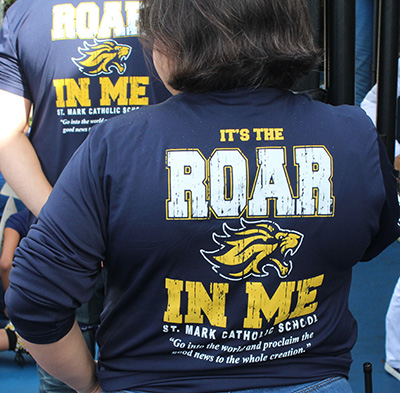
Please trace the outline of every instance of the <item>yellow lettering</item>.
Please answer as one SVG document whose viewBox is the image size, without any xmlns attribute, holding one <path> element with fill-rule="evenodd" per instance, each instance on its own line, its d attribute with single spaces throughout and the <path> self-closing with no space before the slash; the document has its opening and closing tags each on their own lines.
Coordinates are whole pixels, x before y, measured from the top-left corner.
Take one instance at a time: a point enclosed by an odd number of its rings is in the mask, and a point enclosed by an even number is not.
<svg viewBox="0 0 400 393">
<path fill-rule="evenodd" d="M 247 316 L 244 320 L 243 328 L 261 328 L 262 324 L 261 311 L 268 322 L 269 322 L 278 311 L 278 314 L 274 321 L 274 325 L 288 318 L 292 299 L 292 295 L 295 289 L 295 282 L 282 282 L 271 298 L 270 299 L 262 283 L 258 282 L 246 282 L 246 292 L 248 295 L 248 301 Z"/>
<path fill-rule="evenodd" d="M 203 313 L 206 315 L 209 321 L 212 326 L 225 327 L 227 326 L 227 319 L 225 315 L 225 303 L 226 295 L 229 290 L 229 285 L 226 283 L 210 283 L 210 290 L 214 297 L 211 299 L 201 282 L 186 282 L 186 290 L 188 294 L 188 313 L 185 317 L 185 323 L 203 323 Z"/>
<path fill-rule="evenodd" d="M 256 132 L 256 141 L 260 141 L 262 140 L 261 133 L 262 129 L 258 128 L 254 128 L 253 131 L 255 134 Z"/>
<path fill-rule="evenodd" d="M 276 128 L 275 131 L 275 140 L 284 140 L 283 133 L 283 128 Z"/>
<path fill-rule="evenodd" d="M 128 105 L 127 91 L 127 87 L 129 78 L 127 77 L 120 77 L 117 81 L 115 85 L 113 85 L 111 80 L 107 77 L 100 77 L 99 80 L 101 87 L 101 91 L 100 106 L 107 106 L 111 105 L 111 98 L 114 102 L 118 98 L 117 105 Z"/>
<path fill-rule="evenodd" d="M 236 133 L 240 130 L 236 129 L 227 129 L 226 131 L 228 134 L 228 141 L 233 142 L 234 140 L 234 133 Z"/>
<path fill-rule="evenodd" d="M 70 79 L 65 79 L 66 92 L 67 96 L 66 105 L 68 107 L 77 107 L 77 103 L 79 100 L 80 105 L 88 107 L 91 106 L 91 101 L 89 97 L 89 92 L 90 78 L 82 78 L 78 79 L 78 84 L 74 79 Z"/>
<path fill-rule="evenodd" d="M 274 129 L 272 128 L 268 128 L 263 130 L 264 132 L 264 140 L 274 140 L 274 134 L 275 136 Z"/>
<path fill-rule="evenodd" d="M 241 129 L 240 132 L 240 137 L 241 141 L 248 141 L 250 138 L 250 131 L 247 129 Z"/>
<path fill-rule="evenodd" d="M 146 85 L 149 85 L 149 77 L 130 77 L 131 91 L 131 93 L 129 101 L 129 105 L 148 105 L 149 101 L 148 97 L 144 96 L 146 95 Z"/>
<path fill-rule="evenodd" d="M 321 275 L 313 278 L 297 281 L 281 282 L 270 298 L 262 282 L 246 282 L 245 291 L 247 295 L 247 315 L 243 320 L 243 328 L 250 329 L 262 329 L 263 319 L 274 326 L 284 322 L 290 326 L 294 326 L 300 322 L 296 318 L 314 313 L 319 305 L 315 301 L 317 294 L 316 288 L 322 285 L 325 276 Z M 210 292 L 208 293 L 202 282 L 175 280 L 166 278 L 165 282 L 168 298 L 166 311 L 164 313 L 164 322 L 179 324 L 184 322 L 190 324 L 203 324 L 205 315 L 212 326 L 227 328 L 226 300 L 229 289 L 229 283 L 210 283 Z M 187 315 L 181 315 L 181 304 L 184 290 L 187 295 Z M 293 318 L 294 322 L 290 322 Z"/>
<path fill-rule="evenodd" d="M 310 314 L 314 312 L 318 306 L 318 302 L 314 302 L 316 298 L 317 292 L 314 288 L 321 286 L 325 275 L 321 275 L 316 277 L 299 281 L 297 283 L 298 299 L 296 307 L 294 311 L 290 314 L 290 318 L 294 318 Z"/>
<path fill-rule="evenodd" d="M 220 141 L 222 142 L 226 142 L 225 131 L 226 130 L 222 129 L 220 131 Z"/>
<path fill-rule="evenodd" d="M 253 131 L 256 135 L 256 140 L 259 141 L 263 140 L 266 141 L 280 140 L 284 140 L 283 132 L 283 128 L 254 128 Z"/>
<path fill-rule="evenodd" d="M 63 79 L 56 79 L 58 80 L 53 80 L 53 84 L 55 88 L 56 92 L 56 106 L 59 108 L 64 108 L 66 105 L 64 97 L 64 92 L 65 80 Z"/>
<path fill-rule="evenodd" d="M 182 316 L 180 312 L 181 298 L 181 293 L 183 290 L 183 281 L 179 280 L 173 280 L 167 278 L 165 282 L 166 289 L 168 290 L 168 299 L 167 310 L 164 314 L 164 322 L 177 323 L 182 323 Z"/>
</svg>

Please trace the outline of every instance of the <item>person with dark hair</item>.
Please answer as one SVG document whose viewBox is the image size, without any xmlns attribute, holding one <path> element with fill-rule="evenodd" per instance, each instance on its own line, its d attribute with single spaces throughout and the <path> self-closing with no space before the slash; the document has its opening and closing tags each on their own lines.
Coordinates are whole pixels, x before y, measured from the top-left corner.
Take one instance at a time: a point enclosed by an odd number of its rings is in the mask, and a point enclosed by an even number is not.
<svg viewBox="0 0 400 393">
<path fill-rule="evenodd" d="M 192 25 L 192 18 L 183 18 L 179 24 L 172 23 L 173 16 L 168 12 L 170 5 L 166 2 L 160 2 L 159 7 L 148 6 L 149 2 L 143 1 L 142 40 L 145 46 L 167 56 L 171 61 L 172 75 L 168 83 L 174 90 L 195 93 L 200 93 L 212 90 L 227 90 L 240 88 L 273 87 L 285 89 L 289 88 L 302 76 L 310 72 L 316 65 L 319 58 L 319 50 L 315 47 L 309 17 L 295 28 L 291 28 L 300 18 L 305 17 L 306 6 L 301 2 L 295 7 L 289 2 L 254 1 L 249 11 L 247 2 L 237 2 L 219 1 L 214 5 L 186 2 L 179 5 L 179 11 L 182 15 L 196 11 L 203 18 L 204 26 Z M 275 18 L 279 12 L 279 19 Z M 207 36 L 200 39 L 200 35 Z"/>
<path fill-rule="evenodd" d="M 174 96 L 162 103 L 116 117 L 95 127 L 64 170 L 30 232 L 17 249 L 6 298 L 9 315 L 28 350 L 43 368 L 81 393 L 120 392 L 292 392 L 347 393 L 352 391 L 347 380 L 357 333 L 356 323 L 348 307 L 352 268 L 358 261 L 374 258 L 400 235 L 396 182 L 387 154 L 370 119 L 360 108 L 352 106 L 334 107 L 290 91 L 291 84 L 318 64 L 319 57 L 305 3 L 301 0 L 142 0 L 140 14 L 140 32 L 144 45 L 152 51 L 157 73 Z M 88 352 L 72 311 L 89 298 L 103 266 L 107 276 L 105 305 L 97 335 L 99 355 L 97 364 Z"/>
</svg>

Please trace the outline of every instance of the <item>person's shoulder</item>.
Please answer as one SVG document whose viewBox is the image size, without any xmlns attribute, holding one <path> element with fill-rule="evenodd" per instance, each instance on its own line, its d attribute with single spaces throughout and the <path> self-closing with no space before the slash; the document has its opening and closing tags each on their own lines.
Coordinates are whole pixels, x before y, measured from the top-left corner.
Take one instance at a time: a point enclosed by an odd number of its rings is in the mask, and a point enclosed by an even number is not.
<svg viewBox="0 0 400 393">
<path fill-rule="evenodd" d="M 374 128 L 371 118 L 367 115 L 363 109 L 358 106 L 354 105 L 340 105 L 338 106 L 331 106 L 332 110 L 334 114 L 350 121 L 359 122 L 370 126 Z"/>
<path fill-rule="evenodd" d="M 10 216 L 8 220 L 15 220 L 15 219 L 23 221 L 28 220 L 29 214 L 29 210 L 28 208 L 24 208 L 14 213 Z"/>
<path fill-rule="evenodd" d="M 131 141 L 136 138 L 143 138 L 143 135 L 150 133 L 152 134 L 161 128 L 165 118 L 170 112 L 169 100 L 161 103 L 142 107 L 127 113 L 118 115 L 106 120 L 102 123 L 95 126 L 89 131 L 89 139 L 94 143 L 113 141 L 114 145 L 118 141 L 130 140 Z"/>
<path fill-rule="evenodd" d="M 4 35 L 8 39 L 15 38 L 17 37 L 20 29 L 24 26 L 29 26 L 29 29 L 33 29 L 35 26 L 39 26 L 38 21 L 43 12 L 43 7 L 48 6 L 47 0 L 17 0 L 9 7 L 5 14 L 2 26 L 3 33 L 2 40 Z"/>
<path fill-rule="evenodd" d="M 5 226 L 6 227 L 18 230 L 20 232 L 26 229 L 28 225 L 29 211 L 27 208 L 25 208 L 11 215 L 10 216 L 7 220 Z"/>
<path fill-rule="evenodd" d="M 366 114 L 364 110 L 357 106 L 344 104 L 342 105 L 334 105 L 315 100 L 299 95 L 297 105 L 295 110 L 291 112 L 296 114 L 295 119 L 302 119 L 303 124 L 308 124 L 308 127 L 316 132 L 316 135 L 322 136 L 323 135 L 334 142 L 336 146 L 344 146 L 348 151 L 352 151 L 362 149 L 369 150 L 370 147 L 376 144 L 378 137 L 378 133 L 370 117 Z"/>
<path fill-rule="evenodd" d="M 9 18 L 18 18 L 16 17 L 22 18 L 27 11 L 31 10 L 40 9 L 43 4 L 47 2 L 47 0 L 34 0 L 36 1 L 28 0 L 20 0 L 16 1 L 10 6 L 6 12 L 6 17 Z"/>
<path fill-rule="evenodd" d="M 337 126 L 338 124 L 349 125 L 353 125 L 357 129 L 363 129 L 367 128 L 372 130 L 375 128 L 371 118 L 367 115 L 363 109 L 355 105 L 341 104 L 343 105 L 334 105 L 318 101 L 312 100 L 309 106 L 309 111 L 318 118 L 323 118 L 327 121 L 331 122 L 332 126 Z"/>
<path fill-rule="evenodd" d="M 313 99 L 306 93 L 292 93 L 294 97 L 295 97 L 301 101 L 303 101 L 303 103 L 315 108 L 315 110 L 322 111 L 326 113 L 342 114 L 346 116 L 358 116 L 364 112 L 359 106 L 353 105 L 344 104 L 336 105 L 331 104 L 322 100 Z"/>
</svg>

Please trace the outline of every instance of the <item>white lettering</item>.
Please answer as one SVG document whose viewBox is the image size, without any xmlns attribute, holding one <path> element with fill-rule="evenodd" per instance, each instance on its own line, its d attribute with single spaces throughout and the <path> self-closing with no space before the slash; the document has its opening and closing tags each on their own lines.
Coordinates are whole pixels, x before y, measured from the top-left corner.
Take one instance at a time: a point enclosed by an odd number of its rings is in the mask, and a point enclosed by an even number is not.
<svg viewBox="0 0 400 393">
<path fill-rule="evenodd" d="M 125 19 L 122 8 L 123 1 L 105 1 L 103 13 L 101 16 L 101 11 L 95 2 L 82 2 L 76 8 L 70 3 L 54 5 L 53 10 L 52 40 L 77 39 L 75 38 L 86 39 L 100 38 L 98 39 L 138 36 L 138 23 L 139 1 L 128 1 L 124 2 Z"/>
<path fill-rule="evenodd" d="M 294 147 L 294 163 L 296 176 L 294 180 L 296 195 L 295 195 L 288 175 L 286 150 L 282 148 L 257 148 L 257 163 L 258 167 L 251 195 L 248 197 L 249 184 L 248 161 L 239 149 L 216 149 L 208 160 L 197 149 L 177 150 L 167 150 L 167 165 L 169 172 L 169 197 L 167 201 L 167 219 L 207 219 L 211 212 L 218 218 L 224 217 L 235 218 L 241 217 L 247 208 L 247 217 L 320 216 L 333 216 L 335 201 L 333 194 L 333 165 L 331 157 L 325 147 L 316 146 Z"/>
<path fill-rule="evenodd" d="M 290 216 L 294 215 L 294 202 L 286 170 L 286 157 L 284 148 L 263 148 L 257 150 L 258 169 L 257 176 L 251 198 L 249 202 L 249 216 L 268 216 L 273 212 L 269 212 L 269 200 L 275 200 L 275 216 Z"/>
<path fill-rule="evenodd" d="M 179 151 L 167 151 L 167 164 L 169 171 L 169 181 L 170 197 L 167 203 L 167 218 L 184 218 L 189 219 L 204 218 L 208 218 L 208 203 L 206 199 L 206 188 L 203 182 L 206 177 L 206 161 L 199 151 L 195 150 L 183 150 Z"/>
<path fill-rule="evenodd" d="M 324 147 L 297 147 L 295 150 L 295 160 L 298 167 L 299 175 L 299 179 L 298 183 L 299 191 L 297 203 L 297 212 L 303 215 L 332 215 L 334 206 L 332 175 L 332 161 L 330 155 Z"/>
<path fill-rule="evenodd" d="M 247 180 L 248 176 L 247 171 L 248 166 L 245 157 L 237 150 L 216 150 L 210 159 L 210 174 L 211 206 L 216 216 L 230 217 L 235 217 L 240 216 L 246 207 L 248 191 L 247 188 Z"/>
<path fill-rule="evenodd" d="M 91 39 L 96 37 L 98 31 L 100 16 L 100 12 L 99 8 L 96 3 L 80 3 L 76 10 L 76 30 L 77 36 L 81 39 Z"/>
</svg>

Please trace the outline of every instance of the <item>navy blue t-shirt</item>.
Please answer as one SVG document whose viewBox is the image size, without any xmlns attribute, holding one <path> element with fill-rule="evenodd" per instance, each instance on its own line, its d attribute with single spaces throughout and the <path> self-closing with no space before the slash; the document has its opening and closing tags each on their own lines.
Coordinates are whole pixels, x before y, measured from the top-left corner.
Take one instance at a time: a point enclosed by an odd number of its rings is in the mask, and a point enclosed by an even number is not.
<svg viewBox="0 0 400 393">
<path fill-rule="evenodd" d="M 104 261 L 107 276 L 105 305 L 97 337 L 99 348 L 98 374 L 104 391 L 133 390 L 155 392 L 216 392 L 296 384 L 337 376 L 348 376 L 351 360 L 351 350 L 356 340 L 357 326 L 348 306 L 352 267 L 359 261 L 373 258 L 399 236 L 396 182 L 384 148 L 372 123 L 361 109 L 349 106 L 335 107 L 311 100 L 308 96 L 272 89 L 258 89 L 198 94 L 180 94 L 162 103 L 114 118 L 96 127 L 71 160 L 29 234 L 21 243 L 10 278 L 11 284 L 6 296 L 10 317 L 22 337 L 37 343 L 57 342 L 73 325 L 73 309 L 89 298 Z"/>
<path fill-rule="evenodd" d="M 87 136 L 91 127 L 117 114 L 129 112 L 143 106 L 162 101 L 171 96 L 155 75 L 155 71 L 147 64 L 137 37 L 139 1 L 97 1 L 84 2 L 78 1 L 18 0 L 7 12 L 0 34 L 0 89 L 25 97 L 35 104 L 30 139 L 36 151 L 47 179 L 53 185 L 75 150 Z"/>
</svg>

